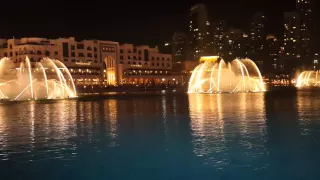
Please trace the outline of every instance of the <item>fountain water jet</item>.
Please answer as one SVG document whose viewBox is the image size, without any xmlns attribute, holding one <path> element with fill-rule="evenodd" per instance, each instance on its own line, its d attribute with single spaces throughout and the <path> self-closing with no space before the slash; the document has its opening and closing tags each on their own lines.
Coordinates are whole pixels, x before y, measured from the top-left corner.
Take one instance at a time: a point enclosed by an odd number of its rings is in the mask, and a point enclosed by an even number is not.
<svg viewBox="0 0 320 180">
<path fill-rule="evenodd" d="M 203 62 L 195 68 L 192 74 L 189 82 L 188 93 L 224 93 L 247 92 L 261 92 L 266 91 L 264 84 L 263 79 L 258 67 L 252 60 L 248 59 L 244 59 L 242 60 L 236 59 L 229 63 L 226 63 L 223 59 L 218 62 L 217 57 L 206 57 L 205 60 L 199 60 Z"/>
<path fill-rule="evenodd" d="M 316 71 L 305 71 L 301 73 L 298 77 L 296 85 L 297 88 L 314 87 L 320 87 L 320 71 L 318 70 Z"/>
<path fill-rule="evenodd" d="M 16 68 L 14 63 L 8 58 L 4 58 L 0 59 L 0 100 L 4 99 L 17 101 L 22 100 L 28 100 L 51 99 L 59 99 L 72 98 L 77 97 L 77 92 L 71 74 L 65 65 L 60 61 L 47 58 L 43 58 L 40 62 L 31 63 L 28 57 L 26 57 L 25 61 L 20 63 L 19 68 Z M 66 75 L 65 77 L 64 72 Z"/>
</svg>

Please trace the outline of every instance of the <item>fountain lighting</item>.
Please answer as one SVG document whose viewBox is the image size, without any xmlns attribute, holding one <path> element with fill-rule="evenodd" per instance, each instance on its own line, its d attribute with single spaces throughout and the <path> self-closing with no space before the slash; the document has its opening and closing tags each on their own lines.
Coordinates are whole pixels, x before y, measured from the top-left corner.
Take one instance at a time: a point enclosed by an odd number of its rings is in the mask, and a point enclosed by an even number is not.
<svg viewBox="0 0 320 180">
<path fill-rule="evenodd" d="M 16 68 L 14 63 L 8 58 L 4 58 L 0 59 L 0 100 L 6 99 L 13 101 L 29 100 L 52 99 L 60 99 L 73 98 L 77 97 L 77 93 L 72 76 L 67 67 L 61 62 L 57 60 L 47 58 L 43 58 L 40 62 L 31 62 L 27 56 L 25 61 L 20 63 L 19 68 Z"/>
<path fill-rule="evenodd" d="M 320 87 L 320 74 L 319 70 L 315 71 L 305 71 L 301 73 L 298 77 L 298 78 L 296 82 L 296 86 L 297 88 L 312 87 Z"/>
<path fill-rule="evenodd" d="M 218 57 L 214 56 L 208 57 L 202 57 L 200 60 L 201 64 L 197 66 L 194 70 L 192 74 L 189 82 L 188 93 L 225 93 L 248 92 L 262 92 L 266 91 L 262 76 L 256 64 L 252 60 L 248 59 L 241 59 L 243 60 L 236 59 L 228 63 L 223 60 L 218 61 Z"/>
</svg>

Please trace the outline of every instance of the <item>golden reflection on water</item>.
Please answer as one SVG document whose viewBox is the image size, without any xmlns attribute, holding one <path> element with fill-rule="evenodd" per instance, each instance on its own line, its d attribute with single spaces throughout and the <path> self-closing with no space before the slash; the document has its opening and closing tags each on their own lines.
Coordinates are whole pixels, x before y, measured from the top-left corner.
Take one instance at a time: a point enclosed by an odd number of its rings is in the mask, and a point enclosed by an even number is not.
<svg viewBox="0 0 320 180">
<path fill-rule="evenodd" d="M 318 122 L 320 115 L 319 106 L 320 108 L 320 101 L 319 92 L 317 91 L 299 91 L 301 92 L 297 92 L 297 108 L 299 119 L 300 126 L 302 135 L 311 135 L 312 137 L 312 128 L 309 127 L 315 127 Z"/>
<path fill-rule="evenodd" d="M 105 116 L 108 116 L 104 119 L 106 119 L 110 122 L 108 122 L 106 128 L 108 129 L 105 131 L 109 132 L 109 136 L 111 139 L 110 145 L 109 146 L 113 147 L 117 145 L 117 126 L 118 112 L 117 107 L 118 105 L 116 100 L 106 100 L 108 101 L 104 101 L 104 111 Z"/>
<path fill-rule="evenodd" d="M 7 141 L 6 136 L 7 138 L 8 129 L 6 121 L 6 112 L 4 108 L 0 108 L 0 150 L 5 149 L 7 149 Z M 5 153 L 1 153 L 0 151 L 0 160 L 7 160 L 8 158 L 7 154 Z"/>
<path fill-rule="evenodd" d="M 311 116 L 311 115 L 319 117 L 320 115 L 320 111 L 318 111 L 318 110 L 320 106 L 320 100 L 319 93 L 310 91 L 311 92 L 306 91 L 306 92 L 301 91 L 297 93 L 297 106 L 300 116 Z M 306 120 L 308 119 L 303 119 Z"/>
<path fill-rule="evenodd" d="M 34 130 L 35 126 L 35 103 L 33 102 L 32 101 L 30 105 L 29 108 L 30 106 L 30 111 L 29 115 L 30 115 L 29 119 L 30 133 L 30 143 L 28 143 L 32 146 L 31 147 L 33 151 L 35 140 L 35 131 L 34 133 L 35 129 Z"/>
<path fill-rule="evenodd" d="M 266 127 L 265 119 L 264 94 L 262 93 L 251 93 L 248 94 L 242 93 L 237 94 L 189 94 L 189 107 L 191 122 L 191 129 L 193 132 L 194 153 L 198 156 L 208 156 L 207 163 L 211 163 L 217 166 L 221 166 L 230 163 L 226 157 L 228 153 L 233 150 L 232 146 L 237 144 L 245 149 L 250 150 L 255 146 L 260 146 L 260 148 L 264 148 L 264 144 L 256 144 L 256 138 L 263 139 L 265 135 Z M 253 152 L 251 152 L 250 156 L 259 156 Z M 209 156 L 212 154 L 220 154 L 217 156 Z"/>
<path fill-rule="evenodd" d="M 213 156 L 206 161 L 218 164 L 227 164 L 228 162 L 225 156 L 230 151 L 230 144 L 239 144 L 247 149 L 257 146 L 263 146 L 263 144 L 255 144 L 255 137 L 264 136 L 265 124 L 264 95 L 259 94 L 194 94 L 187 96 L 154 96 L 132 99 L 128 98 L 124 99 L 86 100 L 65 100 L 37 102 L 33 101 L 5 104 L 0 106 L 0 159 L 12 158 L 10 151 L 18 146 L 25 148 L 14 153 L 25 153 L 29 151 L 39 151 L 47 159 L 59 158 L 64 159 L 76 158 L 78 150 L 83 143 L 88 143 L 96 151 L 100 151 L 107 146 L 111 147 L 119 146 L 122 139 L 118 136 L 123 132 L 138 135 L 140 141 L 148 140 L 150 134 L 159 131 L 164 134 L 164 142 L 168 143 L 173 137 L 178 138 L 179 133 L 185 132 L 186 128 L 189 136 L 189 119 L 184 116 L 189 115 L 193 148 L 195 155 L 204 156 L 219 152 L 220 156 Z M 257 156 L 255 152 L 251 152 L 251 156 Z M 239 141 L 232 142 L 235 138 Z"/>
<path fill-rule="evenodd" d="M 0 148 L 1 152 L 0 159 L 4 160 L 17 153 L 31 153 L 34 151 L 38 151 L 41 149 L 39 153 L 42 154 L 45 159 L 71 159 L 75 157 L 76 153 L 76 143 L 70 140 L 71 139 L 76 136 L 77 120 L 77 101 L 60 100 L 58 101 L 43 102 L 41 101 L 37 102 L 35 101 L 3 104 L 0 108 Z M 23 161 L 33 160 L 33 157 L 26 155 Z M 13 152 L 12 151 L 17 146 L 24 147 Z"/>
</svg>

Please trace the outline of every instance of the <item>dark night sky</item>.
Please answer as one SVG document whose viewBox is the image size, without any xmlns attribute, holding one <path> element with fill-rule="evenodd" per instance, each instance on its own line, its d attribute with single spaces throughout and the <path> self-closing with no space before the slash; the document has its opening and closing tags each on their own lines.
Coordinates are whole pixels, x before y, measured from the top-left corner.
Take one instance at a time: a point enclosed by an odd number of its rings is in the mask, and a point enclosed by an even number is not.
<svg viewBox="0 0 320 180">
<path fill-rule="evenodd" d="M 176 1 L 178 2 L 169 1 L 165 2 L 149 1 L 98 1 L 94 0 L 80 1 L 43 1 L 29 0 L 18 2 L 14 1 L 11 3 L 2 4 L 1 12 L 2 16 L 0 32 L 0 36 L 4 38 L 10 38 L 14 36 L 17 38 L 28 36 L 45 37 L 52 38 L 73 36 L 79 39 L 100 39 L 141 44 L 150 44 L 152 45 L 161 44 L 165 41 L 170 39 L 174 31 L 185 31 L 187 27 L 189 8 L 195 3 L 200 1 Z M 264 11 L 269 17 L 269 31 L 281 35 L 281 28 L 282 12 L 295 10 L 295 0 L 211 0 L 206 4 L 213 14 L 214 19 L 223 19 L 227 20 L 229 26 L 245 29 L 248 25 L 252 16 L 255 12 Z"/>
</svg>

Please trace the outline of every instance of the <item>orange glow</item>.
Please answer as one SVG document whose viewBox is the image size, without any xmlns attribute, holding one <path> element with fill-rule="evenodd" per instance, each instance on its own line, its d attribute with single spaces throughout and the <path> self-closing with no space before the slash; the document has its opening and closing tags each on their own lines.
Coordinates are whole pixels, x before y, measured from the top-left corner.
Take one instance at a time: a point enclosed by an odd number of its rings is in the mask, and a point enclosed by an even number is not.
<svg viewBox="0 0 320 180">
<path fill-rule="evenodd" d="M 225 92 L 229 93 L 242 92 L 262 92 L 266 91 L 263 80 L 262 76 L 256 64 L 252 60 L 248 59 L 238 60 L 240 59 L 235 59 L 234 61 L 227 63 L 223 60 L 216 62 L 209 58 L 209 60 L 202 63 L 194 69 L 189 82 L 188 93 L 220 93 Z"/>
<path fill-rule="evenodd" d="M 216 62 L 218 60 L 219 56 L 204 56 L 200 58 L 200 63 L 205 62 Z"/>
<path fill-rule="evenodd" d="M 296 87 L 300 88 L 305 87 L 310 87 L 315 86 L 319 87 L 320 84 L 319 71 L 305 71 L 301 73 L 298 78 L 296 82 Z"/>
</svg>

